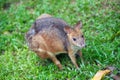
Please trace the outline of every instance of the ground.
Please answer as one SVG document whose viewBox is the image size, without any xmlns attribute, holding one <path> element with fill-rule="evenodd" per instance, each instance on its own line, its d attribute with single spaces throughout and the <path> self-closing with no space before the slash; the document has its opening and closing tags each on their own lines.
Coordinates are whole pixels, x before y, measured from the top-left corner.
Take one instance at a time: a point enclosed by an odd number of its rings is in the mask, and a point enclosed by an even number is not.
<svg viewBox="0 0 120 80">
<path fill-rule="evenodd" d="M 120 1 L 118 0 L 63 0 L 65 1 L 59 0 L 6 0 L 1 0 L 0 3 L 0 80 L 46 80 L 44 79 L 53 80 L 59 80 L 57 79 L 64 80 L 89 80 L 94 76 L 97 71 L 106 67 L 107 66 L 114 66 L 118 68 L 120 68 Z M 83 24 L 83 26 L 82 30 L 84 34 L 86 41 L 87 47 L 82 49 L 81 50 L 83 54 L 83 57 L 84 61 L 82 61 L 78 56 L 77 61 L 80 67 L 79 69 L 76 69 L 71 62 L 68 56 L 63 54 L 58 56 L 58 57 L 62 64 L 64 69 L 60 70 L 55 66 L 53 62 L 49 60 L 45 60 L 45 61 L 40 58 L 33 52 L 28 49 L 24 36 L 25 34 L 29 29 L 36 18 L 43 13 L 47 13 L 59 18 L 61 18 L 66 21 L 66 22 L 72 26 L 78 21 L 81 20 Z M 106 76 L 103 80 L 113 80 L 110 76 Z"/>
</svg>

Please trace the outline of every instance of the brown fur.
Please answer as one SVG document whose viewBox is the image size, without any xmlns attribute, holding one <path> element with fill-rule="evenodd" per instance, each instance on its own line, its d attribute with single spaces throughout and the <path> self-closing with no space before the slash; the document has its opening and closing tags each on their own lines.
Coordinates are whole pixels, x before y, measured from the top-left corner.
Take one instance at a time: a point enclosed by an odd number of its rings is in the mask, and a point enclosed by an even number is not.
<svg viewBox="0 0 120 80">
<path fill-rule="evenodd" d="M 84 47 L 84 38 L 81 36 L 83 35 L 81 31 L 80 30 L 81 24 L 80 22 L 76 24 L 75 28 L 70 28 L 68 24 L 62 20 L 57 18 L 53 18 L 53 17 L 47 14 L 43 15 L 40 16 L 35 22 L 32 26 L 31 29 L 27 32 L 26 37 L 28 44 L 30 48 L 31 49 L 35 52 L 42 58 L 50 58 L 61 70 L 62 68 L 62 66 L 60 62 L 56 57 L 57 54 L 64 53 L 68 53 L 68 54 L 74 65 L 78 68 L 78 66 L 76 62 L 76 59 L 74 54 L 79 51 L 80 48 Z M 80 47 L 76 47 L 79 49 L 75 49 L 74 46 L 80 46 Z M 75 41 L 73 41 L 73 38 L 78 39 Z M 82 55 L 81 52 L 78 54 Z"/>
<path fill-rule="evenodd" d="M 46 17 L 53 17 L 51 15 L 47 14 L 43 14 L 36 19 L 48 18 Z"/>
</svg>

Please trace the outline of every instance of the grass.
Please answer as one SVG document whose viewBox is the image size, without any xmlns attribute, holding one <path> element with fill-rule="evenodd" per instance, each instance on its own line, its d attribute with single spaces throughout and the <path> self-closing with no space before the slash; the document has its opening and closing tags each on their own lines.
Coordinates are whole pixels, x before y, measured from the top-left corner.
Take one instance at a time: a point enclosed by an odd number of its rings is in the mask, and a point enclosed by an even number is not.
<svg viewBox="0 0 120 80">
<path fill-rule="evenodd" d="M 118 0 L 63 0 L 65 1 L 57 0 L 5 0 L 1 0 L 0 3 L 0 80 L 47 80 L 45 79 L 52 80 L 59 80 L 57 79 L 63 80 L 67 79 L 68 80 L 90 80 L 98 70 L 102 69 L 109 65 L 114 66 L 118 68 L 120 68 L 120 35 L 118 34 L 120 31 L 120 1 Z M 78 57 L 77 60 L 79 64 L 80 68 L 80 69 L 76 70 L 72 63 L 67 55 L 62 55 L 58 56 L 64 68 L 64 70 L 60 71 L 51 61 L 47 60 L 44 61 L 39 58 L 36 54 L 29 50 L 26 44 L 24 37 L 25 34 L 29 29 L 31 25 L 38 16 L 42 14 L 43 13 L 47 13 L 55 16 L 56 17 L 64 19 L 65 21 L 71 25 L 74 25 L 80 19 L 83 23 L 83 29 L 82 29 L 85 36 L 86 40 L 87 47 L 82 49 L 83 56 L 84 60 L 84 62 L 82 62 Z M 112 80 L 111 76 L 107 76 L 103 79 L 106 80 Z"/>
</svg>

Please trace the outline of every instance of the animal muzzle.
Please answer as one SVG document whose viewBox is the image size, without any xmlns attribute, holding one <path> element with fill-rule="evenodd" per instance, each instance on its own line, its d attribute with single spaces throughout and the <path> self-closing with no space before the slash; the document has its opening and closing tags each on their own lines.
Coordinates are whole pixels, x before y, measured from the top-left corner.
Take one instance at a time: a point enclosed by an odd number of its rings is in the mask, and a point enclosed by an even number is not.
<svg viewBox="0 0 120 80">
<path fill-rule="evenodd" d="M 83 41 L 79 43 L 79 47 L 84 48 L 82 47 L 86 47 L 86 45 L 84 41 Z"/>
</svg>

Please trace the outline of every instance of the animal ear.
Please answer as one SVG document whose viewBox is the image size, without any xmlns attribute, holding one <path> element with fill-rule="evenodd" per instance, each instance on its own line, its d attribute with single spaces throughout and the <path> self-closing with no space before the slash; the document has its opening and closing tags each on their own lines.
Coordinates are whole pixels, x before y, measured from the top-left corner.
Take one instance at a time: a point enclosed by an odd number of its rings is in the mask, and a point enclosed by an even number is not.
<svg viewBox="0 0 120 80">
<path fill-rule="evenodd" d="M 78 21 L 76 25 L 75 24 L 74 29 L 78 30 L 82 28 L 82 22 L 80 21 Z"/>
<path fill-rule="evenodd" d="M 69 34 L 73 31 L 72 30 L 70 27 L 66 26 L 65 28 L 64 26 L 64 31 Z"/>
</svg>

